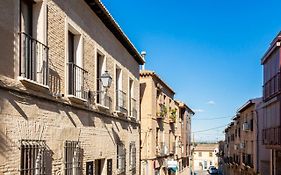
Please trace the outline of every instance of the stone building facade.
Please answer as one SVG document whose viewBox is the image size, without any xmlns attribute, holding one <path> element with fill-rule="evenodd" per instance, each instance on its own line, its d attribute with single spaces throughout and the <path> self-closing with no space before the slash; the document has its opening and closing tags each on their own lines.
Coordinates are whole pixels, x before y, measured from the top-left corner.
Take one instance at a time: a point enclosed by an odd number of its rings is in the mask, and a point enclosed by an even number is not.
<svg viewBox="0 0 281 175">
<path fill-rule="evenodd" d="M 139 174 L 140 145 L 139 98 L 139 65 L 145 63 L 141 56 L 103 5 L 99 0 L 74 0 L 65 2 L 60 0 L 2 0 L 0 4 L 1 13 L 0 20 L 0 51 L 1 55 L 0 74 L 0 174 L 77 174 L 97 175 L 106 174 Z"/>
<path fill-rule="evenodd" d="M 146 70 L 142 70 L 140 75 L 141 124 L 141 174 L 146 175 L 157 174 L 161 175 L 172 174 L 186 174 L 189 167 L 189 161 L 187 161 L 189 155 L 190 145 L 190 121 L 192 115 L 195 113 L 184 104 L 174 99 L 175 92 L 153 71 Z"/>
<path fill-rule="evenodd" d="M 269 152 L 269 168 L 266 162 L 264 164 L 265 167 L 268 167 L 268 174 L 272 175 L 276 175 L 281 174 L 281 110 L 280 112 L 281 106 L 281 94 L 280 96 L 281 89 L 280 78 L 281 53 L 280 55 L 281 47 L 280 49 L 281 41 L 281 33 L 279 32 L 277 36 L 273 40 L 262 58 L 261 63 L 263 66 L 263 115 L 262 119 L 263 123 L 261 124 L 262 132 L 262 142 L 265 147 Z"/>
<path fill-rule="evenodd" d="M 198 174 L 203 174 L 203 172 L 207 172 L 207 171 L 210 166 L 214 166 L 218 168 L 218 158 L 217 154 L 219 153 L 219 145 L 215 143 L 211 143 L 207 144 L 198 144 L 194 147 L 192 165 L 192 172 Z"/>
<path fill-rule="evenodd" d="M 262 143 L 259 139 L 260 131 L 259 124 L 259 116 L 263 114 L 260 113 L 260 107 L 262 103 L 262 98 L 256 98 L 248 101 L 240 108 L 237 110 L 237 114 L 233 118 L 233 122 L 225 129 L 226 139 L 225 141 L 227 146 L 225 158 L 226 165 L 228 170 L 226 172 L 233 175 L 237 174 L 250 175 L 258 174 L 261 170 L 260 166 L 260 160 L 267 159 L 261 154 L 260 156 L 260 149 L 262 149 Z"/>
</svg>

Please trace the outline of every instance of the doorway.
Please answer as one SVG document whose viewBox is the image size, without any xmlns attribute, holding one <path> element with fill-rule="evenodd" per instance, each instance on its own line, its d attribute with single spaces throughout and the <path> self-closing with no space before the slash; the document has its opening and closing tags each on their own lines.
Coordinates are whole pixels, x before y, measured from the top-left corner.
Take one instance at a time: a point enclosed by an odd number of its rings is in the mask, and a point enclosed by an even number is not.
<svg viewBox="0 0 281 175">
<path fill-rule="evenodd" d="M 95 175 L 102 175 L 104 167 L 104 159 L 99 159 L 95 160 Z"/>
</svg>

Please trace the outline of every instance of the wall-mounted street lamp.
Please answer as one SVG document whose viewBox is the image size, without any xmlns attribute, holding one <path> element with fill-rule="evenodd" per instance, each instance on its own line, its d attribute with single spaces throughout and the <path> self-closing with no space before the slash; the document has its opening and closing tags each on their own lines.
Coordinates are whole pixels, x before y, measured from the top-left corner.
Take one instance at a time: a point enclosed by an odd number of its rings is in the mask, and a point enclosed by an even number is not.
<svg viewBox="0 0 281 175">
<path fill-rule="evenodd" d="M 108 72 L 109 71 L 105 71 L 101 76 L 100 79 L 104 88 L 107 89 L 111 86 L 112 80 L 112 78 Z"/>
<path fill-rule="evenodd" d="M 102 94 L 107 92 L 108 88 L 110 88 L 112 82 L 112 78 L 110 74 L 109 75 L 108 71 L 106 71 L 100 76 L 101 77 L 97 80 L 100 81 L 102 86 L 105 89 L 100 89 L 96 91 L 90 91 L 89 94 L 89 99 L 90 99 L 95 96 L 100 95 L 98 94 L 102 95 Z"/>
</svg>

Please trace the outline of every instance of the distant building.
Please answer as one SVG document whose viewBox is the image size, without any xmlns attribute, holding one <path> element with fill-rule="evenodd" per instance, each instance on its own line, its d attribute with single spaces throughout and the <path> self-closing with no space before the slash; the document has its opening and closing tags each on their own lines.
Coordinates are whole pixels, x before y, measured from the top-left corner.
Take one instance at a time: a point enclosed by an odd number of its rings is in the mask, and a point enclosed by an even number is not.
<svg viewBox="0 0 281 175">
<path fill-rule="evenodd" d="M 281 53 L 280 55 L 281 49 L 280 47 L 281 43 L 281 33 L 279 33 L 274 39 L 271 44 L 269 48 L 264 55 L 260 63 L 263 65 L 263 111 L 262 126 L 261 124 L 262 130 L 262 141 L 264 145 L 270 152 L 270 160 L 268 174 L 273 175 L 277 175 L 281 174 L 281 111 L 280 113 L 281 105 L 281 75 L 280 77 Z"/>
<path fill-rule="evenodd" d="M 214 166 L 218 168 L 218 155 L 217 155 L 219 152 L 219 144 L 215 143 L 216 144 L 199 144 L 194 147 L 193 155 L 192 170 L 193 172 L 197 172 L 206 171 L 210 166 Z"/>
<path fill-rule="evenodd" d="M 189 174 L 189 163 L 191 140 L 191 116 L 195 114 L 187 105 L 174 99 L 175 92 L 153 71 L 146 70 L 142 70 L 140 74 L 140 84 L 141 116 L 141 175 L 153 175 L 184 174 Z"/>
<path fill-rule="evenodd" d="M 252 99 L 246 102 L 242 107 L 238 109 L 236 114 L 233 118 L 233 120 L 230 124 L 225 130 L 225 152 L 224 156 L 225 168 L 225 172 L 230 175 L 243 174 L 256 174 L 262 172 L 266 172 L 270 171 L 266 168 L 265 163 L 268 158 L 269 152 L 263 148 L 262 141 L 259 139 L 261 135 L 261 129 L 258 127 L 262 124 L 261 118 L 263 109 L 261 109 L 262 101 L 261 97 L 260 98 Z"/>
</svg>

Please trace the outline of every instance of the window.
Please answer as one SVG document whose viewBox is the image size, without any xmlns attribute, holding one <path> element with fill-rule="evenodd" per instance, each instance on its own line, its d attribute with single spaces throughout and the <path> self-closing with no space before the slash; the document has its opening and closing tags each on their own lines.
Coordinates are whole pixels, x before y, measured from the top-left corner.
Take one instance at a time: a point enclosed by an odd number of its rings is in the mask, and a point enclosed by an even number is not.
<svg viewBox="0 0 281 175">
<path fill-rule="evenodd" d="M 97 103 L 102 105 L 105 106 L 110 106 L 106 103 L 108 102 L 106 96 L 103 85 L 101 81 L 101 76 L 106 70 L 106 63 L 105 56 L 101 54 L 98 51 L 97 56 L 97 62 L 96 67 L 97 65 L 96 74 L 96 79 L 97 87 L 96 85 L 97 90 L 97 94 L 96 101 Z"/>
<path fill-rule="evenodd" d="M 127 113 L 126 106 L 126 94 L 122 89 L 122 81 L 123 83 L 122 76 L 122 72 L 120 68 L 116 68 L 116 110 L 123 113 Z"/>
<path fill-rule="evenodd" d="M 73 96 L 75 97 L 86 100 L 88 96 L 85 85 L 86 85 L 86 80 L 87 71 L 83 69 L 83 57 L 82 59 L 83 51 L 83 40 L 81 36 L 73 27 L 69 26 L 68 37 L 68 89 L 68 96 L 69 94 L 71 98 Z"/>
<path fill-rule="evenodd" d="M 213 155 L 213 153 L 211 152 L 209 152 L 209 157 L 212 157 Z"/>
<path fill-rule="evenodd" d="M 82 164 L 81 159 L 82 161 L 81 149 L 79 145 L 79 142 L 75 141 L 66 141 L 64 147 L 64 157 L 65 175 L 80 175 L 82 170 L 81 168 Z"/>
<path fill-rule="evenodd" d="M 210 166 L 214 165 L 213 164 L 211 160 L 210 162 Z"/>
<path fill-rule="evenodd" d="M 41 2 L 29 0 L 21 0 L 21 13 L 20 11 L 21 17 L 21 25 L 20 38 L 21 42 L 20 53 L 20 76 L 29 80 L 31 80 L 42 85 L 48 85 L 47 79 L 48 75 L 48 47 L 43 43 L 46 43 L 46 34 L 47 36 L 46 27 L 47 20 L 46 15 L 46 5 L 43 1 Z"/>
<path fill-rule="evenodd" d="M 117 169 L 119 172 L 120 173 L 126 172 L 125 171 L 125 166 L 126 152 L 125 147 L 123 143 L 119 143 L 118 145 L 117 143 Z"/>
<path fill-rule="evenodd" d="M 21 140 L 20 152 L 21 152 L 20 170 L 20 174 L 22 175 L 29 174 L 45 174 L 45 149 L 46 151 L 45 141 L 39 140 Z"/>
<path fill-rule="evenodd" d="M 241 130 L 239 126 L 238 133 L 238 137 L 240 137 Z"/>
<path fill-rule="evenodd" d="M 94 173 L 93 172 L 93 168 L 94 166 L 93 161 L 89 161 L 91 162 L 86 162 L 86 174 L 89 175 L 93 175 Z"/>
<path fill-rule="evenodd" d="M 250 126 L 252 132 L 253 130 L 253 119 L 250 120 Z"/>
<path fill-rule="evenodd" d="M 128 93 L 129 101 L 128 105 L 129 103 L 130 115 L 131 117 L 136 118 L 137 116 L 136 100 L 134 97 L 134 83 L 132 79 L 130 77 L 129 80 L 129 88 Z"/>
<path fill-rule="evenodd" d="M 136 149 L 135 142 L 131 142 L 133 143 L 130 143 L 129 150 L 129 164 L 131 169 L 134 175 L 135 174 L 136 174 L 135 170 L 136 172 Z"/>
<path fill-rule="evenodd" d="M 199 152 L 199 157 L 202 157 L 202 152 Z"/>
</svg>

